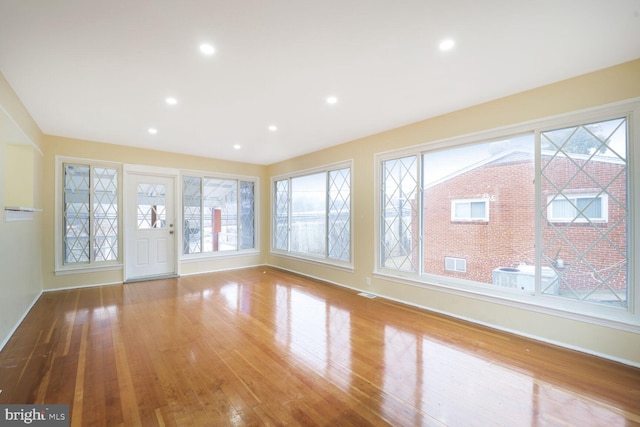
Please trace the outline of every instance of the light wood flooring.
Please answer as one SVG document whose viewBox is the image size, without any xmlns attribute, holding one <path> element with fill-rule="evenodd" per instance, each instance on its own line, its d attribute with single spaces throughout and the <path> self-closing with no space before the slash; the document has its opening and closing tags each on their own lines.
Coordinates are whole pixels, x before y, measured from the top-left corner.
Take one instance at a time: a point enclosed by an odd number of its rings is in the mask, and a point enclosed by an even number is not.
<svg viewBox="0 0 640 427">
<path fill-rule="evenodd" d="M 268 425 L 343 426 L 391 425 L 396 426 L 640 426 L 640 369 L 485 328 L 379 298 L 369 300 L 353 291 L 267 267 L 129 284 L 44 293 L 0 354 L 0 403 L 70 404 L 72 426 L 122 425 L 127 426 L 264 426 Z"/>
</svg>

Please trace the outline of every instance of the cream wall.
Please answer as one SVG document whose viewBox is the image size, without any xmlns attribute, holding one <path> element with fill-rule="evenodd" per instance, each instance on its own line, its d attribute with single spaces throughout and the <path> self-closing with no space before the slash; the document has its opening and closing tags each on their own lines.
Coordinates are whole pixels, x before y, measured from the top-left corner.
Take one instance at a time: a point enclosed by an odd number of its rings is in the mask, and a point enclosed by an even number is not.
<svg viewBox="0 0 640 427">
<path fill-rule="evenodd" d="M 4 345 L 30 307 L 42 291 L 41 259 L 42 217 L 40 213 L 33 213 L 33 220 L 6 222 L 4 207 L 11 203 L 6 200 L 7 189 L 12 190 L 11 174 L 7 174 L 7 151 L 21 154 L 32 153 L 31 176 L 27 177 L 31 182 L 32 196 L 27 199 L 13 199 L 19 201 L 29 201 L 33 207 L 41 206 L 39 186 L 40 172 L 42 159 L 40 153 L 42 135 L 39 129 L 9 85 L 2 74 L 0 74 L 0 206 L 2 206 L 0 222 L 0 350 Z M 8 144 L 21 144 L 18 146 L 8 146 Z"/>
<path fill-rule="evenodd" d="M 268 205 L 269 192 L 265 190 L 266 170 L 264 166 L 204 158 L 174 153 L 128 147 L 45 135 L 43 167 L 43 220 L 44 230 L 42 267 L 44 290 L 104 284 L 122 283 L 123 277 L 123 269 L 75 274 L 55 274 L 55 181 L 62 178 L 56 176 L 56 156 L 73 157 L 87 159 L 180 170 L 190 170 L 226 174 L 237 174 L 247 176 L 257 176 L 260 180 L 259 187 L 260 205 Z M 263 245 L 263 251 L 249 255 L 223 257 L 195 262 L 180 262 L 179 274 L 184 275 L 264 264 L 267 246 Z M 268 241 L 268 225 L 260 224 L 260 241 Z M 261 216 L 262 222 L 268 219 Z M 178 200 L 176 209 L 181 205 Z"/>
<path fill-rule="evenodd" d="M 640 59 L 635 61 L 497 100 L 392 130 L 269 166 L 268 173 L 270 177 L 353 158 L 353 172 L 352 203 L 354 211 L 354 271 L 351 272 L 270 254 L 268 258 L 269 264 L 405 302 L 547 341 L 582 350 L 640 366 L 640 334 L 503 305 L 463 296 L 451 294 L 373 277 L 375 249 L 374 234 L 375 193 L 374 157 L 377 153 L 519 123 L 611 103 L 640 96 Z M 367 276 L 373 281 L 369 287 L 365 285 Z"/>
</svg>

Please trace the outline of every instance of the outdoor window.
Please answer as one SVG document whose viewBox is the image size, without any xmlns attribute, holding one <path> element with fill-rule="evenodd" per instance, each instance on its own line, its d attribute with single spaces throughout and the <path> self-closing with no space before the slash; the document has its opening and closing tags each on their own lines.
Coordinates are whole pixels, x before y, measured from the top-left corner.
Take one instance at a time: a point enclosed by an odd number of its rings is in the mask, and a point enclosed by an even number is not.
<svg viewBox="0 0 640 427">
<path fill-rule="evenodd" d="M 274 180 L 274 214 L 272 246 L 274 250 L 299 256 L 343 262 L 351 262 L 351 199 L 350 194 L 351 180 L 350 167 L 341 166 L 311 173 L 281 178 Z"/>
<path fill-rule="evenodd" d="M 119 180 L 120 172 L 119 168 L 77 163 L 62 163 L 64 186 L 63 190 L 62 235 L 62 266 L 72 266 L 102 264 L 119 260 Z"/>
<path fill-rule="evenodd" d="M 396 157 L 389 153 L 379 156 L 380 185 L 378 270 L 383 273 L 430 284 L 451 286 L 470 291 L 537 301 L 538 295 L 555 296 L 556 306 L 591 311 L 596 306 L 628 309 L 633 289 L 629 286 L 630 258 L 629 232 L 633 215 L 628 204 L 630 191 L 629 164 L 627 149 L 629 145 L 628 116 L 624 114 L 575 123 L 569 126 L 530 125 L 529 132 L 523 132 L 525 125 L 518 127 L 519 133 L 483 141 L 466 138 L 416 150 L 405 149 Z M 470 227 L 468 222 L 482 222 L 482 226 Z M 539 304 L 549 304 L 549 298 Z"/>
<path fill-rule="evenodd" d="M 473 199 L 471 200 L 452 200 L 451 205 L 451 221 L 489 221 L 489 205 L 488 200 L 484 199 L 478 200 Z"/>
<path fill-rule="evenodd" d="M 183 180 L 183 255 L 255 249 L 255 182 L 251 180 L 243 180 L 190 175 L 184 175 Z"/>
</svg>

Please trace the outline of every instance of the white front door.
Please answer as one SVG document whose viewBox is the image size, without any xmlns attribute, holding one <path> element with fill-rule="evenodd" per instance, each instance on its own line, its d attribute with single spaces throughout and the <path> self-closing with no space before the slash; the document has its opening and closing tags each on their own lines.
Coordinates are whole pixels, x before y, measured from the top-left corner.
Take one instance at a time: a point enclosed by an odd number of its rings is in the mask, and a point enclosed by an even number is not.
<svg viewBox="0 0 640 427">
<path fill-rule="evenodd" d="M 129 174 L 128 180 L 126 224 L 127 232 L 127 244 L 125 273 L 127 281 L 166 276 L 176 275 L 175 246 L 175 227 L 174 193 L 175 177 Z"/>
</svg>

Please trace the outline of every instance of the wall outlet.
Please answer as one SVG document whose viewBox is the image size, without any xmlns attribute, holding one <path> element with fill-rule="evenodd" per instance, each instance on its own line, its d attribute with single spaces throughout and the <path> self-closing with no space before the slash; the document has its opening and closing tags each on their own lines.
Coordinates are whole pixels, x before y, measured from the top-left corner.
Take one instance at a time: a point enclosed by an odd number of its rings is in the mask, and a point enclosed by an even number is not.
<svg viewBox="0 0 640 427">
<path fill-rule="evenodd" d="M 371 285 L 371 279 L 370 277 L 366 277 L 365 282 L 366 285 L 369 286 Z"/>
</svg>

